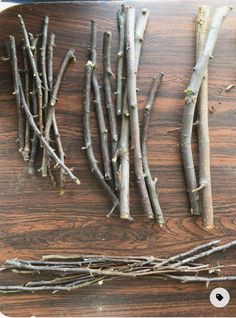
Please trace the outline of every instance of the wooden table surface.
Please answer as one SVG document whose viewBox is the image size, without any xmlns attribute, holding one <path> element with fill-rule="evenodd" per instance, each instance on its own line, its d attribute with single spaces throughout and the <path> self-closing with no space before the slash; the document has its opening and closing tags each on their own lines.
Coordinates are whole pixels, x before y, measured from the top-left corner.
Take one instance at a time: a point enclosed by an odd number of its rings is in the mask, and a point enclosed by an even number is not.
<svg viewBox="0 0 236 318">
<path fill-rule="evenodd" d="M 49 15 L 50 21 L 49 30 L 56 34 L 55 61 L 55 72 L 59 67 L 61 60 L 68 48 L 76 48 L 77 62 L 70 66 L 61 87 L 57 109 L 58 122 L 67 156 L 66 162 L 81 179 L 81 186 L 76 186 L 68 181 L 65 194 L 60 197 L 58 188 L 52 188 L 47 179 L 27 175 L 27 167 L 17 150 L 16 109 L 9 63 L 0 62 L 0 232 L 1 262 L 10 257 L 38 258 L 45 254 L 52 253 L 74 254 L 83 253 L 122 255 L 146 255 L 165 256 L 174 254 L 219 237 L 224 243 L 236 237 L 236 87 L 225 93 L 226 86 L 236 83 L 236 8 L 224 22 L 218 38 L 213 58 L 209 67 L 209 106 L 214 108 L 215 112 L 209 114 L 211 149 L 213 196 L 215 215 L 215 228 L 207 231 L 201 227 L 201 218 L 190 218 L 179 147 L 180 137 L 179 130 L 169 131 L 181 126 L 184 101 L 184 91 L 190 79 L 195 58 L 195 17 L 198 1 L 159 1 L 134 2 L 136 9 L 147 7 L 151 12 L 144 43 L 138 77 L 140 118 L 152 77 L 161 70 L 165 75 L 153 114 L 149 144 L 150 165 L 154 176 L 158 176 L 160 199 L 166 221 L 166 226 L 162 230 L 153 222 L 146 220 L 142 210 L 138 191 L 132 176 L 131 205 L 134 222 L 130 223 L 120 220 L 117 213 L 110 218 L 105 216 L 112 206 L 98 183 L 90 172 L 83 147 L 82 110 L 83 105 L 84 69 L 87 60 L 90 35 L 90 19 L 96 19 L 98 24 L 98 71 L 101 76 L 102 33 L 110 29 L 113 33 L 113 49 L 112 59 L 114 72 L 118 42 L 116 15 L 120 2 L 38 4 L 19 5 L 2 12 L 0 16 L 0 57 L 5 55 L 4 44 L 10 34 L 15 35 L 19 45 L 21 37 L 17 14 L 22 14 L 29 32 L 40 33 L 44 14 Z M 236 316 L 236 283 L 212 284 L 207 288 L 204 284 L 186 284 L 149 278 L 129 281 L 121 280 L 106 283 L 102 286 L 93 286 L 69 293 L 9 295 L 0 297 L 0 312 L 12 316 L 217 316 Z M 212 289 L 219 286 L 227 288 L 231 295 L 231 303 L 223 309 L 216 309 L 209 303 L 209 295 Z M 208 259 L 213 262 L 236 263 L 236 254 L 234 249 Z M 13 278 L 18 281 L 18 276 L 1 273 L 0 283 L 14 283 Z M 96 153 L 99 158 L 99 142 L 93 114 L 93 136 Z M 235 2 L 217 0 L 203 2 L 213 7 Z M 194 136 L 194 149 L 196 153 L 196 140 Z"/>
</svg>

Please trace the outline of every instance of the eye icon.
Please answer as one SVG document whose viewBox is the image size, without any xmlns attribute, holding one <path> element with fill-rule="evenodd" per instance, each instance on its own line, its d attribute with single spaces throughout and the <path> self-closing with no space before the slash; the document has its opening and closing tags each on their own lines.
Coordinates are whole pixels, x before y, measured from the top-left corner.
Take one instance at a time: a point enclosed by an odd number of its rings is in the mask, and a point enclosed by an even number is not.
<svg viewBox="0 0 236 318">
<path fill-rule="evenodd" d="M 213 306 L 218 308 L 222 308 L 228 305 L 229 301 L 230 301 L 230 297 L 229 293 L 226 289 L 222 288 L 219 287 L 212 290 L 210 296 L 210 301 Z"/>
</svg>

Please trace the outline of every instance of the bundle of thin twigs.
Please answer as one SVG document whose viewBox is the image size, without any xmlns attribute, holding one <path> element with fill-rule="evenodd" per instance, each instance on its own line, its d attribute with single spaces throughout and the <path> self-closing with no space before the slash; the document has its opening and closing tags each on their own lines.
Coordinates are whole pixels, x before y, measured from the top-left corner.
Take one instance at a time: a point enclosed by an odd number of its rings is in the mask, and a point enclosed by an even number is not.
<svg viewBox="0 0 236 318">
<path fill-rule="evenodd" d="M 18 132 L 19 150 L 22 155 L 24 160 L 28 162 L 28 170 L 29 174 L 35 174 L 36 170 L 36 160 L 39 153 L 38 148 L 40 145 L 43 149 L 42 165 L 40 169 L 43 177 L 48 176 L 54 185 L 56 182 L 52 172 L 51 163 L 51 157 L 55 160 L 55 167 L 60 167 L 60 185 L 62 190 L 64 183 L 66 174 L 77 184 L 80 184 L 79 180 L 65 164 L 64 159 L 65 156 L 59 131 L 56 120 L 55 109 L 58 93 L 62 79 L 67 67 L 71 61 L 75 60 L 75 53 L 73 49 L 68 50 L 55 80 L 53 77 L 53 56 L 55 37 L 52 33 L 48 36 L 48 30 L 49 18 L 45 15 L 42 32 L 35 36 L 28 32 L 22 17 L 18 15 L 23 36 L 20 50 L 23 56 L 23 66 L 19 65 L 15 38 L 11 35 L 7 44 L 7 49 L 8 57 L 3 60 L 10 60 L 12 66 L 14 89 L 14 93 L 16 100 L 18 123 Z M 55 139 L 56 151 L 52 145 L 52 139 Z"/>
<path fill-rule="evenodd" d="M 51 255 L 43 256 L 41 260 L 21 260 L 15 259 L 7 260 L 0 270 L 6 270 L 21 274 L 37 274 L 37 277 L 50 274 L 52 278 L 48 280 L 37 279 L 26 283 L 22 285 L 0 285 L 0 292 L 4 293 L 44 291 L 51 291 L 55 292 L 62 291 L 70 291 L 74 289 L 96 284 L 101 285 L 104 281 L 120 278 L 136 278 L 146 276 L 153 276 L 158 279 L 168 279 L 180 281 L 184 283 L 189 282 L 205 282 L 208 286 L 210 282 L 229 281 L 236 280 L 236 276 L 226 276 L 222 275 L 222 269 L 236 265 L 213 265 L 205 263 L 199 263 L 198 260 L 218 252 L 223 251 L 236 245 L 236 240 L 223 245 L 217 246 L 220 240 L 216 240 L 204 244 L 180 254 L 165 258 L 150 257 L 142 256 L 109 256 L 87 255 L 74 255 L 70 256 L 56 255 Z"/>
<path fill-rule="evenodd" d="M 84 125 L 85 147 L 92 171 L 112 201 L 113 206 L 108 216 L 118 207 L 120 212 L 120 218 L 125 219 L 132 220 L 130 209 L 130 173 L 129 150 L 132 149 L 134 160 L 134 168 L 136 179 L 143 205 L 143 209 L 148 218 L 155 218 L 160 225 L 164 224 L 164 220 L 158 198 L 156 186 L 157 179 L 153 180 L 149 167 L 147 156 L 147 143 L 153 103 L 163 77 L 163 72 L 154 77 L 152 85 L 145 110 L 142 135 L 140 132 L 139 115 L 137 99 L 137 92 L 136 81 L 141 50 L 149 14 L 148 9 L 142 9 L 135 21 L 135 8 L 123 5 L 117 13 L 119 33 L 119 50 L 117 55 L 116 96 L 116 108 L 113 102 L 111 81 L 114 77 L 111 67 L 111 49 L 112 35 L 110 31 L 104 33 L 103 42 L 103 83 L 105 104 L 107 113 L 102 102 L 102 92 L 99 84 L 96 66 L 97 62 L 96 45 L 97 47 L 97 30 L 96 21 L 91 21 L 91 39 L 89 60 L 86 66 L 86 71 L 84 113 Z M 91 91 L 93 91 L 94 99 L 94 104 L 97 116 L 101 148 L 102 162 L 102 167 L 98 166 L 93 147 L 90 125 L 90 101 Z M 106 116 L 108 123 L 108 129 L 106 126 Z M 131 137 L 131 146 L 129 140 Z"/>
<path fill-rule="evenodd" d="M 198 10 L 196 40 L 196 51 L 197 59 L 189 85 L 185 92 L 186 93 L 181 135 L 181 147 L 184 170 L 187 189 L 190 205 L 191 215 L 202 215 L 203 221 L 203 225 L 208 228 L 213 228 L 213 210 L 211 184 L 210 165 L 210 152 L 209 139 L 208 116 L 208 77 L 207 70 L 209 61 L 213 58 L 213 53 L 216 41 L 222 24 L 232 8 L 226 6 L 218 8 L 212 18 L 210 24 L 210 9 L 205 6 L 200 6 Z M 193 123 L 196 105 L 198 103 L 197 112 L 197 120 L 195 124 L 198 130 L 199 152 L 199 181 L 197 181 L 192 152 L 191 143 Z"/>
</svg>

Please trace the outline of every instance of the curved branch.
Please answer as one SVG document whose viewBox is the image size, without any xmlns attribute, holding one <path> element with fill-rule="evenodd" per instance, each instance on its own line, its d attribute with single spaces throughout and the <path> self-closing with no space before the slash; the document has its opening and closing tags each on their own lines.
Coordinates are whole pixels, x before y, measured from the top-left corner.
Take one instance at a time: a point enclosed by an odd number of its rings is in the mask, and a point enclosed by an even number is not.
<svg viewBox="0 0 236 318">
<path fill-rule="evenodd" d="M 103 158 L 104 172 L 106 181 L 107 180 L 111 180 L 111 174 L 110 159 L 109 154 L 107 137 L 108 131 L 107 132 L 105 121 L 103 109 L 102 105 L 100 87 L 98 81 L 96 69 L 96 62 L 97 64 L 96 58 L 97 30 L 96 21 L 91 21 L 91 45 L 90 49 L 91 55 L 91 60 L 95 67 L 92 74 L 92 85 L 94 93 L 95 98 L 94 103 L 96 111 L 98 123 L 100 137 L 102 157 Z"/>
<path fill-rule="evenodd" d="M 134 155 L 134 165 L 137 182 L 141 196 L 144 211 L 149 218 L 153 218 L 153 213 L 149 197 L 144 178 L 140 140 L 139 119 L 137 101 L 136 78 L 136 68 L 137 63 L 135 59 L 134 31 L 135 21 L 135 9 L 132 7 L 126 7 L 126 42 L 127 64 L 127 95 L 130 113 L 131 138 Z"/>
<path fill-rule="evenodd" d="M 199 92 L 197 104 L 198 118 L 198 124 L 197 128 L 198 132 L 199 154 L 199 180 L 200 188 L 202 189 L 201 193 L 202 197 L 202 210 L 203 226 L 207 228 L 213 228 L 213 213 L 212 196 L 211 183 L 210 160 L 210 148 L 208 120 L 208 72 L 206 68 Z M 205 6 L 201 6 L 198 8 L 197 27 L 197 40 L 196 44 L 197 52 L 197 56 L 199 56 L 201 51 L 203 48 L 209 24 L 210 12 L 209 7 Z"/>
<path fill-rule="evenodd" d="M 97 179 L 112 201 L 113 203 L 113 207 L 109 214 L 111 214 L 116 207 L 118 206 L 119 202 L 119 201 L 114 193 L 110 187 L 106 182 L 103 175 L 98 166 L 97 161 L 95 158 L 93 149 L 91 133 L 90 124 L 90 99 L 91 89 L 92 75 L 95 65 L 91 62 L 93 61 L 88 61 L 87 65 L 86 66 L 85 93 L 84 108 L 84 135 L 85 147 L 87 154 L 88 159 L 90 164 L 91 170 L 93 172 Z"/>
<path fill-rule="evenodd" d="M 199 196 L 198 192 L 192 192 L 192 190 L 198 188 L 197 184 L 192 152 L 191 145 L 192 131 L 193 121 L 195 109 L 197 98 L 204 74 L 210 59 L 211 59 L 219 31 L 222 24 L 225 18 L 231 10 L 232 8 L 224 6 L 218 9 L 217 10 L 213 17 L 206 40 L 203 48 L 198 58 L 190 83 L 188 87 L 185 91 L 186 95 L 181 134 L 181 147 L 184 171 L 187 188 L 187 190 L 191 208 L 191 214 L 195 215 L 199 215 L 201 211 Z"/>
<path fill-rule="evenodd" d="M 164 74 L 160 73 L 159 75 L 154 77 L 151 89 L 148 98 L 145 110 L 144 118 L 143 129 L 141 140 L 142 154 L 143 166 L 145 177 L 145 179 L 150 199 L 152 206 L 153 212 L 158 223 L 161 225 L 164 223 L 164 220 L 161 208 L 159 203 L 158 196 L 156 189 L 156 186 L 151 175 L 148 161 L 147 148 L 147 143 L 148 139 L 151 116 L 153 104 L 155 96 L 159 89 Z"/>
</svg>

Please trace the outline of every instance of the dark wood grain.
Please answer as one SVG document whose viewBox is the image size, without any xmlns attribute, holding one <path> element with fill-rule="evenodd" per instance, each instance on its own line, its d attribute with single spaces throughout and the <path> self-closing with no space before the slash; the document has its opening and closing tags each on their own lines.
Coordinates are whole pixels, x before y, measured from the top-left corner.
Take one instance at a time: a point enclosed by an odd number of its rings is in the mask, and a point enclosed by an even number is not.
<svg viewBox="0 0 236 318">
<path fill-rule="evenodd" d="M 215 228 L 210 231 L 202 228 L 200 218 L 189 218 L 189 207 L 186 195 L 179 145 L 179 130 L 169 131 L 181 126 L 184 101 L 184 90 L 189 81 L 195 59 L 195 15 L 198 2 L 194 1 L 175 1 L 135 2 L 135 8 L 147 7 L 151 12 L 144 43 L 138 79 L 140 111 L 144 106 L 152 77 L 162 70 L 165 74 L 158 98 L 155 103 L 148 146 L 150 165 L 153 176 L 158 176 L 160 200 L 167 225 L 162 229 L 144 218 L 137 187 L 131 186 L 131 205 L 134 222 L 128 223 L 120 220 L 117 214 L 110 218 L 105 217 L 111 206 L 103 191 L 89 170 L 83 147 L 82 116 L 84 68 L 88 55 L 90 20 L 96 18 L 98 26 L 98 73 L 101 80 L 102 34 L 109 29 L 113 32 L 113 44 L 112 64 L 114 72 L 118 45 L 116 13 L 120 2 L 23 5 L 6 10 L 0 14 L 0 57 L 5 55 L 4 44 L 9 34 L 15 35 L 19 44 L 21 37 L 17 14 L 22 14 L 29 30 L 34 33 L 40 32 L 44 15 L 49 15 L 50 21 L 49 29 L 56 34 L 55 63 L 56 72 L 67 49 L 76 48 L 77 62 L 70 66 L 61 87 L 57 109 L 58 124 L 67 156 L 66 163 L 74 167 L 81 180 L 81 186 L 77 187 L 68 180 L 65 195 L 59 196 L 59 189 L 53 189 L 47 180 L 37 176 L 28 176 L 26 166 L 17 150 L 16 108 L 12 88 L 10 64 L 1 62 L 0 67 L 0 231 L 1 262 L 10 257 L 36 258 L 49 253 L 75 254 L 80 253 L 151 255 L 161 256 L 174 254 L 215 238 L 220 238 L 225 242 L 236 238 L 236 105 L 236 87 L 226 94 L 224 89 L 230 84 L 236 84 L 236 14 L 235 9 L 226 20 L 219 35 L 213 59 L 209 67 L 209 104 L 217 110 L 209 116 L 211 147 L 213 201 L 215 213 Z M 108 282 L 103 286 L 85 288 L 71 293 L 16 295 L 0 296 L 0 312 L 12 316 L 216 316 L 236 316 L 236 288 L 233 282 L 224 284 L 231 294 L 231 303 L 225 309 L 216 309 L 209 303 L 209 295 L 213 287 L 222 286 L 214 283 L 207 288 L 202 284 L 184 284 L 160 281 L 151 278 L 137 280 Z M 209 259 L 213 262 L 236 263 L 235 249 Z M 96 154 L 99 158 L 99 141 L 94 113 L 92 129 Z M 235 1 L 209 0 L 204 2 L 214 7 L 224 4 L 231 4 Z M 13 283 L 13 276 L 1 273 L 0 282 Z M 132 174 L 132 184 L 136 182 Z"/>
</svg>

